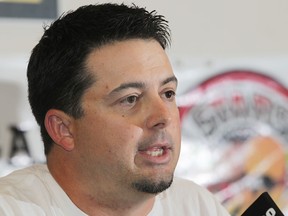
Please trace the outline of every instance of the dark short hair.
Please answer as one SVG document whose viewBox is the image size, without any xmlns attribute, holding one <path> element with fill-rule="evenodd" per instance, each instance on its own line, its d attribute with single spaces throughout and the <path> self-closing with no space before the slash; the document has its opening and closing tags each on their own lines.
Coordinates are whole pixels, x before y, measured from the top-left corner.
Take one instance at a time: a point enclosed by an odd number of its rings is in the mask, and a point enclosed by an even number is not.
<svg viewBox="0 0 288 216">
<path fill-rule="evenodd" d="M 53 143 L 45 128 L 44 121 L 47 111 L 52 108 L 61 110 L 74 118 L 79 118 L 85 114 L 81 106 L 81 98 L 84 93 L 93 83 L 97 81 L 97 77 L 93 77 L 85 66 L 85 62 L 89 54 L 94 50 L 106 44 L 129 39 L 155 39 L 165 49 L 170 43 L 170 31 L 167 22 L 162 15 L 158 15 L 155 11 L 148 12 L 145 8 L 141 8 L 135 5 L 128 6 L 123 4 L 116 4 L 108 3 L 106 4 L 100 4 L 83 6 L 74 11 L 71 11 L 61 16 L 49 26 L 44 26 L 44 33 L 38 44 L 34 47 L 29 61 L 27 70 L 28 86 L 28 96 L 32 111 L 40 128 L 41 134 L 45 148 L 45 154 L 47 155 L 52 147 Z"/>
</svg>

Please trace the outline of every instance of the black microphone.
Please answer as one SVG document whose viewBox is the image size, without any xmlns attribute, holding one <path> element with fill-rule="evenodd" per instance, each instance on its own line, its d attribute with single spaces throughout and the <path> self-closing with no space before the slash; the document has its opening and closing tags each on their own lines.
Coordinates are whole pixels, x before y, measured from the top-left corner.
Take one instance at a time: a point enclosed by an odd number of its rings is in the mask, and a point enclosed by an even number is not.
<svg viewBox="0 0 288 216">
<path fill-rule="evenodd" d="M 264 192 L 247 208 L 241 216 L 284 216 L 284 215 L 276 204 L 268 193 L 269 192 Z"/>
</svg>

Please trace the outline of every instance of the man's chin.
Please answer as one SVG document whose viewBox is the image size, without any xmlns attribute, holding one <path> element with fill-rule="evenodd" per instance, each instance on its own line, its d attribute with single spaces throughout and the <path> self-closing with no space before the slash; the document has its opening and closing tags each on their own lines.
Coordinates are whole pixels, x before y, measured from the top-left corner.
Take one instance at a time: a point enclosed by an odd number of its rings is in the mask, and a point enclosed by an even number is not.
<svg viewBox="0 0 288 216">
<path fill-rule="evenodd" d="M 173 181 L 173 176 L 166 180 L 163 180 L 165 179 L 159 180 L 145 179 L 139 180 L 133 183 L 132 185 L 137 191 L 142 192 L 153 194 L 157 194 L 162 192 L 169 188 L 171 185 Z"/>
</svg>

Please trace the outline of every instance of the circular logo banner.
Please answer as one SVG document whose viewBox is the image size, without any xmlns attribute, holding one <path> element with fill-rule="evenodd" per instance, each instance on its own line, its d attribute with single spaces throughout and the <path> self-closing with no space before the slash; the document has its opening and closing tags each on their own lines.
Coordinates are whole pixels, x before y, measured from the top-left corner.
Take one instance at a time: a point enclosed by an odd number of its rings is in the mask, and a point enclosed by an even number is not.
<svg viewBox="0 0 288 216">
<path fill-rule="evenodd" d="M 287 176 L 287 162 L 286 157 L 288 150 L 288 91 L 284 86 L 272 78 L 257 72 L 241 70 L 233 70 L 212 77 L 178 98 L 178 102 L 182 124 L 182 146 L 181 155 L 176 173 L 181 176 L 192 179 L 205 186 L 218 197 L 220 201 L 224 204 L 232 215 L 239 215 L 264 191 L 268 191 L 274 200 L 283 208 L 287 208 L 287 193 L 285 189 Z"/>
</svg>

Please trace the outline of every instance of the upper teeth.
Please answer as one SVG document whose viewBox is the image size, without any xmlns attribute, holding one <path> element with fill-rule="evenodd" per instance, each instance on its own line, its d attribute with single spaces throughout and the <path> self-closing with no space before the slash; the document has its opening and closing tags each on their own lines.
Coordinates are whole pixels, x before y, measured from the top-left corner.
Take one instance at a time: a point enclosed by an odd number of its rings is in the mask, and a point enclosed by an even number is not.
<svg viewBox="0 0 288 216">
<path fill-rule="evenodd" d="M 161 156 L 163 153 L 163 149 L 161 148 L 157 148 L 159 149 L 156 149 L 152 151 L 147 151 L 146 153 L 151 156 L 156 157 L 157 156 Z"/>
</svg>

